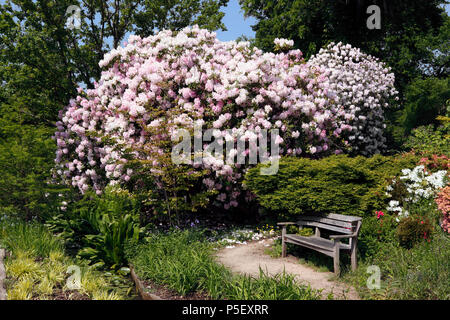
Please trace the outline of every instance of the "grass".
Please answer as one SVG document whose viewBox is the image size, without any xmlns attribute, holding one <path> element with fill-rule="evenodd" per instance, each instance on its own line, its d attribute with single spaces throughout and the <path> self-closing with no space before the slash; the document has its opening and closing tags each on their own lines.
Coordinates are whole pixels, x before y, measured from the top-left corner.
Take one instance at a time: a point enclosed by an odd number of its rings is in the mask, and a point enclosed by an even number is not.
<svg viewBox="0 0 450 320">
<path fill-rule="evenodd" d="M 202 240 L 202 232 L 197 230 L 176 231 L 166 234 L 157 233 L 152 235 L 142 244 L 135 246 L 127 246 L 127 253 L 129 260 L 135 268 L 137 273 L 141 278 L 169 288 L 184 296 L 190 293 L 202 292 L 214 299 L 237 299 L 241 300 L 278 299 L 316 299 L 320 298 L 320 292 L 314 290 L 309 287 L 297 284 L 290 275 L 284 273 L 271 277 L 263 272 L 257 278 L 249 276 L 235 276 L 226 268 L 214 260 L 213 253 L 213 245 Z"/>
<path fill-rule="evenodd" d="M 94 271 L 85 264 L 66 255 L 62 243 L 41 225 L 34 223 L 26 223 L 18 221 L 3 220 L 0 225 L 0 245 L 8 250 L 12 255 L 5 260 L 5 265 L 7 277 L 6 288 L 9 300 L 26 300 L 37 299 L 41 300 L 61 298 L 63 296 L 69 299 L 72 297 L 97 300 L 96 299 L 114 300 L 126 298 L 123 294 L 111 286 L 110 278 L 106 277 L 98 271 Z M 70 266 L 78 266 L 80 271 L 81 288 L 77 290 L 69 288 L 67 281 L 71 274 L 67 272 Z"/>
<path fill-rule="evenodd" d="M 440 234 L 434 238 L 431 242 L 423 242 L 410 249 L 406 249 L 391 243 L 385 245 L 381 251 L 373 257 L 361 262 L 358 268 L 355 272 L 351 272 L 345 275 L 344 279 L 356 287 L 361 297 L 368 299 L 394 299 L 398 300 L 403 299 L 410 300 L 421 299 L 432 300 L 436 299 L 443 300 L 450 300 L 450 240 L 448 236 L 444 234 Z M 369 290 L 367 286 L 367 280 L 370 276 L 366 269 L 371 265 L 375 265 L 379 267 L 381 272 L 381 284 L 380 289 L 375 289 Z"/>
</svg>

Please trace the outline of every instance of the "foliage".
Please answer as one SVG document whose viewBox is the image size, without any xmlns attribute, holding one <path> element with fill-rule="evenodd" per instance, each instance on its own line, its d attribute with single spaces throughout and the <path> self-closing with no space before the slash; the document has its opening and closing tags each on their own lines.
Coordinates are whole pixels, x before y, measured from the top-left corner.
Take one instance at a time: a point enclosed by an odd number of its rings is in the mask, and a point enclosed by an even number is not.
<svg viewBox="0 0 450 320">
<path fill-rule="evenodd" d="M 0 35 L 2 46 L 0 57 L 0 74 L 6 85 L 5 90 L 0 95 L 14 111 L 18 117 L 21 113 L 33 124 L 56 120 L 57 113 L 61 105 L 66 105 L 80 83 L 83 87 L 94 88 L 94 82 L 100 78 L 101 70 L 98 63 L 106 52 L 119 46 L 127 33 L 135 33 L 145 36 L 151 35 L 157 30 L 168 28 L 178 30 L 195 23 L 209 30 L 226 29 L 221 20 L 225 14 L 219 10 L 226 5 L 227 0 L 152 1 L 144 0 L 127 0 L 115 1 L 113 6 L 106 0 L 91 0 L 83 1 L 61 0 L 55 1 L 9 0 L 2 2 L 0 9 Z M 80 7 L 81 21 L 71 21 L 72 11 L 66 12 L 71 5 Z M 80 27 L 70 28 L 69 22 Z"/>
<path fill-rule="evenodd" d="M 11 256 L 6 259 L 5 264 L 7 277 L 6 284 L 7 295 L 9 300 L 54 299 L 58 299 L 63 295 L 70 299 L 88 298 L 87 299 L 117 300 L 126 297 L 117 288 L 113 288 L 110 279 L 86 266 L 85 262 L 74 260 L 65 254 L 62 242 L 56 238 L 42 225 L 34 223 L 27 223 L 9 218 L 0 221 L 0 244 L 10 252 Z M 69 275 L 68 268 L 75 265 L 80 267 L 80 273 L 81 289 L 73 290 L 67 287 L 67 282 Z"/>
<path fill-rule="evenodd" d="M 412 133 L 404 145 L 405 148 L 414 150 L 419 153 L 424 153 L 424 155 L 430 155 L 430 154 L 450 156 L 450 121 L 446 120 L 440 125 L 436 127 L 432 125 L 425 126 L 421 126 L 417 128 L 412 130 Z"/>
<path fill-rule="evenodd" d="M 224 267 L 217 264 L 211 256 L 211 245 L 199 241 L 202 234 L 195 231 L 175 231 L 168 234 L 152 234 L 139 246 L 128 250 L 130 263 L 135 267 L 138 275 L 144 279 L 148 279 L 157 284 L 166 285 L 180 294 L 185 295 L 191 292 L 206 290 L 212 297 L 216 299 L 220 297 L 222 288 L 221 287 L 222 279 L 229 278 L 230 274 Z"/>
<path fill-rule="evenodd" d="M 320 293 L 312 289 L 308 286 L 301 286 L 295 283 L 295 275 L 287 274 L 283 269 L 283 272 L 272 276 L 265 272 L 260 267 L 260 272 L 259 277 L 254 277 L 247 275 L 238 276 L 231 282 L 227 291 L 227 299 L 236 300 L 316 300 L 320 299 Z"/>
<path fill-rule="evenodd" d="M 87 194 L 84 199 L 69 206 L 67 213 L 59 214 L 52 217 L 47 220 L 47 226 L 70 245 L 79 247 L 78 253 L 79 257 L 87 259 L 88 262 L 99 268 L 104 267 L 109 267 L 114 269 L 118 269 L 123 266 L 126 262 L 124 254 L 124 244 L 128 241 L 132 241 L 137 242 L 143 231 L 140 227 L 139 218 L 139 207 L 137 199 L 124 190 L 116 188 L 108 188 L 102 196 L 98 196 L 91 194 Z"/>
<path fill-rule="evenodd" d="M 307 58 L 332 41 L 348 43 L 388 63 L 396 75 L 398 88 L 402 89 L 411 79 L 424 72 L 423 65 L 428 65 L 428 71 L 432 70 L 444 79 L 448 58 L 448 18 L 441 5 L 447 1 L 442 0 L 424 1 L 352 1 L 293 0 L 275 1 L 239 0 L 246 16 L 253 16 L 258 22 L 252 27 L 256 34 L 255 45 L 265 50 L 271 50 L 273 39 L 278 38 L 294 39 L 295 47 L 304 51 Z M 369 6 L 374 4 L 378 5 L 381 9 L 381 29 L 377 30 L 368 29 L 366 23 L 368 16 L 366 11 Z M 434 50 L 439 50 L 442 54 L 440 58 L 435 57 Z M 427 11 L 427 15 L 422 14 Z"/>
<path fill-rule="evenodd" d="M 411 249 L 407 249 L 399 246 L 394 242 L 388 242 L 384 244 L 376 254 L 366 260 L 360 261 L 359 266 L 356 272 L 347 274 L 345 278 L 355 286 L 361 297 L 368 299 L 392 299 L 396 300 L 401 299 L 410 300 L 423 299 L 434 300 L 446 300 L 450 299 L 450 285 L 447 280 L 450 275 L 450 238 L 442 233 L 436 235 L 431 242 L 423 241 L 417 244 Z M 367 288 L 367 283 L 368 279 L 372 274 L 366 271 L 370 265 L 375 265 L 379 267 L 381 272 L 381 288 L 371 290 Z"/>
<path fill-rule="evenodd" d="M 393 179 L 390 185 L 386 189 L 386 194 L 390 199 L 387 210 L 393 212 L 399 217 L 408 217 L 410 212 L 417 211 L 421 212 L 431 210 L 430 206 L 433 204 L 433 200 L 439 189 L 444 187 L 447 183 L 448 178 L 448 174 L 447 170 L 440 170 L 433 173 L 426 171 L 424 165 L 419 165 L 412 169 L 407 168 L 403 169 L 401 175 Z"/>
<path fill-rule="evenodd" d="M 61 121 L 57 122 L 58 130 L 55 135 L 58 146 L 56 161 L 59 167 L 58 174 L 67 183 L 78 187 L 82 193 L 92 188 L 99 194 L 108 183 L 119 183 L 137 186 L 145 185 L 142 172 L 154 179 L 157 187 L 164 190 L 165 205 L 172 201 L 179 205 L 187 190 L 199 197 L 201 205 L 206 201 L 201 192 L 215 190 L 219 191 L 214 203 L 227 209 L 238 206 L 238 201 L 248 195 L 242 194 L 239 182 L 249 161 L 236 164 L 236 157 L 247 156 L 257 145 L 257 139 L 263 139 L 264 129 L 277 129 L 276 133 L 271 134 L 271 148 L 259 156 L 268 161 L 276 159 L 278 145 L 285 154 L 303 154 L 318 157 L 347 150 L 353 145 L 349 131 L 358 136 L 358 129 L 350 126 L 357 110 L 350 107 L 345 109 L 335 104 L 335 96 L 323 68 L 305 63 L 299 50 L 266 54 L 244 42 L 219 42 L 214 34 L 195 26 L 178 32 L 166 30 L 147 38 L 131 36 L 126 47 L 113 50 L 105 55 L 100 64 L 104 70 L 101 80 L 94 89 L 81 92 L 60 114 Z M 359 54 L 363 69 L 369 66 L 384 82 L 381 88 L 369 81 L 361 89 L 381 98 L 393 94 L 392 78 L 382 64 Z M 175 164 L 168 159 L 168 150 L 174 151 L 180 132 L 188 150 Z M 203 125 L 212 130 L 213 142 L 202 144 L 191 149 L 192 134 L 198 139 Z M 225 156 L 220 148 L 225 139 L 233 147 Z M 250 143 L 241 151 L 235 148 L 237 141 Z M 203 186 L 188 180 L 202 177 Z M 166 195 L 170 191 L 177 191 L 178 185 L 184 193 Z M 344 64 L 344 59 L 338 59 L 336 64 Z M 136 170 L 137 163 L 146 170 Z M 192 171 L 182 165 L 193 165 Z M 358 69 L 358 66 L 350 66 L 349 70 Z M 204 136 L 202 142 L 208 142 L 208 138 Z"/>
<path fill-rule="evenodd" d="M 435 117 L 445 115 L 447 111 L 446 103 L 450 98 L 450 81 L 449 77 L 442 79 L 430 77 L 423 79 L 416 79 L 407 87 L 405 97 L 406 101 L 403 113 L 399 120 L 402 124 L 404 130 L 404 134 L 408 135 L 412 129 L 421 126 L 427 126 L 417 130 L 416 128 L 415 136 L 411 142 L 417 141 L 419 145 L 426 146 L 425 142 L 431 142 L 433 147 L 439 147 L 439 142 L 443 147 L 448 149 L 448 136 L 449 124 L 433 132 L 432 127 L 439 124 Z M 447 141 L 443 140 L 439 141 L 439 137 L 442 137 L 447 135 Z M 431 134 L 428 138 L 425 134 Z M 420 139 L 425 137 L 425 141 Z"/>
<path fill-rule="evenodd" d="M 445 170 L 449 171 L 450 169 L 450 158 L 444 155 L 439 156 L 435 154 L 433 154 L 429 156 L 423 156 L 420 161 L 419 164 L 424 165 L 427 172 L 432 172 L 438 170 Z"/>
<path fill-rule="evenodd" d="M 50 252 L 63 250 L 63 243 L 58 239 L 51 235 L 44 226 L 35 222 L 25 223 L 18 219 L 4 217 L 0 222 L 0 245 L 13 253 L 17 251 L 25 251 L 34 256 L 39 257 L 49 256 Z"/>
<path fill-rule="evenodd" d="M 137 273 L 142 279 L 151 281 L 153 283 L 165 286 L 184 296 L 194 292 L 203 292 L 214 299 L 317 299 L 319 294 L 308 287 L 297 285 L 291 275 L 281 274 L 271 277 L 262 272 L 260 278 L 254 278 L 250 276 L 233 276 L 229 270 L 217 263 L 212 255 L 212 244 L 203 241 L 203 231 L 196 229 L 180 231 L 174 230 L 168 233 L 153 233 L 141 244 L 127 246 L 127 254 L 131 264 L 135 267 Z"/>
<path fill-rule="evenodd" d="M 303 159 L 288 157 L 281 159 L 278 174 L 269 176 L 259 175 L 259 165 L 249 170 L 244 181 L 245 186 L 255 194 L 260 205 L 279 214 L 279 219 L 292 219 L 296 214 L 333 213 L 338 213 L 366 217 L 372 215 L 375 211 L 385 206 L 387 198 L 385 189 L 390 180 L 401 172 L 401 168 L 413 166 L 417 161 L 417 157 L 410 154 L 397 157 L 386 157 L 378 155 L 371 158 L 358 157 L 352 158 L 344 155 L 332 156 L 319 160 Z"/>
<path fill-rule="evenodd" d="M 41 217 L 44 212 L 48 212 L 54 210 L 59 200 L 58 195 L 64 191 L 68 187 L 55 185 L 49 185 L 51 178 L 51 170 L 54 164 L 52 160 L 55 150 L 54 142 L 50 138 L 52 132 L 44 127 L 34 128 L 30 126 L 14 126 L 15 131 L 2 140 L 2 129 L 8 130 L 5 128 L 0 129 L 0 207 L 3 212 L 18 216 L 29 220 L 32 218 Z"/>
<path fill-rule="evenodd" d="M 399 120 L 405 114 L 404 107 L 414 109 L 414 113 L 409 113 L 414 119 L 414 114 L 421 112 L 421 107 L 411 97 L 405 98 L 406 91 L 411 83 L 418 79 L 433 77 L 428 82 L 445 83 L 449 73 L 449 27 L 450 19 L 443 6 L 448 0 L 416 1 L 390 0 L 392 1 L 370 0 L 286 0 L 280 1 L 240 0 L 244 15 L 256 18 L 256 23 L 252 27 L 255 32 L 254 44 L 263 50 L 271 51 L 274 38 L 285 38 L 294 40 L 294 47 L 302 50 L 307 59 L 332 42 L 340 42 L 347 43 L 385 62 L 395 75 L 395 86 L 399 93 L 400 101 L 386 112 L 386 132 L 387 144 L 391 150 L 399 150 L 404 140 L 405 129 Z M 366 11 L 370 5 L 380 6 L 381 28 L 375 30 L 367 28 L 367 20 L 370 16 Z M 441 93 L 433 92 L 422 86 L 419 94 L 434 111 L 441 106 L 426 98 L 427 91 L 434 97 Z M 429 118 L 425 115 L 424 120 Z"/>
<path fill-rule="evenodd" d="M 414 217 L 410 216 L 401 220 L 397 228 L 397 237 L 398 235 L 400 245 L 407 248 L 411 248 L 418 242 L 422 240 L 426 240 L 430 241 L 430 239 L 433 235 L 433 226 L 427 218 L 423 219 L 423 220 L 419 217 Z"/>
<path fill-rule="evenodd" d="M 440 224 L 444 231 L 450 233 L 450 186 L 447 186 L 441 190 L 438 194 L 436 200 L 437 206 L 441 213 L 441 217 L 440 218 L 441 222 Z"/>
<path fill-rule="evenodd" d="M 209 198 L 219 192 L 215 190 L 194 191 L 202 188 L 202 179 L 209 173 L 208 170 L 193 170 L 192 166 L 188 165 L 180 165 L 174 162 L 172 158 L 172 142 L 170 141 L 151 138 L 142 145 L 140 145 L 136 148 L 132 147 L 136 152 L 140 154 L 139 158 L 128 162 L 134 167 L 133 180 L 131 177 L 127 185 L 131 185 L 131 189 L 143 199 L 143 204 L 152 210 L 153 217 L 162 218 L 166 215 L 171 226 L 174 221 L 178 221 L 180 215 L 184 213 L 195 212 L 201 208 L 206 207 L 209 203 Z M 151 137 L 170 136 L 169 130 L 170 126 L 164 116 L 160 118 L 161 125 L 157 127 L 149 126 L 143 126 L 142 134 Z M 133 185 L 137 181 L 137 185 Z"/>
<path fill-rule="evenodd" d="M 395 217 L 386 214 L 378 218 L 375 214 L 364 218 L 358 238 L 358 250 L 362 257 L 371 257 L 375 255 L 388 243 L 397 243 L 396 232 L 398 223 L 395 221 Z"/>
</svg>

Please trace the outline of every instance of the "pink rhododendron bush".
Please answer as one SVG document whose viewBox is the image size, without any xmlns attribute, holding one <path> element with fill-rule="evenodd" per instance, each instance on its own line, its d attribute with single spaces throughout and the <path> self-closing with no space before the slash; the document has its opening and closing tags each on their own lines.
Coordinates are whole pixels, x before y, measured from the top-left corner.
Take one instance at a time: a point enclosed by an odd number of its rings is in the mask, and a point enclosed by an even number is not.
<svg viewBox="0 0 450 320">
<path fill-rule="evenodd" d="M 389 97 L 395 94 L 393 75 L 378 61 L 349 46 L 338 45 L 321 52 L 309 62 L 304 61 L 300 50 L 288 50 L 292 42 L 276 39 L 277 53 L 265 53 L 246 42 L 221 42 L 209 31 L 193 27 L 178 32 L 164 31 L 147 38 L 131 36 L 127 44 L 106 54 L 100 65 L 103 69 L 101 77 L 94 89 L 83 91 L 61 111 L 55 137 L 58 147 L 56 156 L 57 174 L 70 184 L 84 192 L 91 188 L 99 193 L 109 184 L 138 183 L 143 171 L 136 171 L 135 159 L 145 160 L 149 175 L 157 174 L 165 164 L 158 155 L 169 152 L 167 146 L 176 144 L 174 137 L 181 128 L 193 131 L 195 126 L 214 130 L 212 139 L 235 142 L 239 139 L 248 143 L 243 154 L 249 155 L 249 145 L 255 145 L 264 130 L 278 129 L 278 133 L 267 142 L 278 145 L 280 155 L 322 157 L 330 154 L 354 151 L 373 154 L 383 147 L 383 110 Z M 243 194 L 240 182 L 248 165 L 232 162 L 238 153 L 236 147 L 224 156 L 206 155 L 201 164 L 186 165 L 196 172 L 201 172 L 201 186 L 195 185 L 197 189 L 216 190 L 215 201 L 226 208 L 236 207 L 241 199 L 250 196 Z M 268 156 L 273 160 L 278 156 L 269 152 Z M 163 146 L 162 141 L 172 142 Z"/>
</svg>

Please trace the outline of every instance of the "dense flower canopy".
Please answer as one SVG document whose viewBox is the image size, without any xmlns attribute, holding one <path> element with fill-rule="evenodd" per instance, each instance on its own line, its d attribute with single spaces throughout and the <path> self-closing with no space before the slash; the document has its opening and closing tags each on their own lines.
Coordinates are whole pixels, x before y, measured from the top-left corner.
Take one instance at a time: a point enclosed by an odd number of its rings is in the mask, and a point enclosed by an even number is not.
<svg viewBox="0 0 450 320">
<path fill-rule="evenodd" d="M 158 166 L 158 159 L 138 149 L 149 142 L 173 137 L 180 128 L 192 129 L 195 125 L 215 129 L 213 136 L 228 141 L 245 140 L 250 145 L 260 137 L 263 129 L 279 129 L 279 135 L 274 139 L 282 154 L 318 157 L 347 151 L 354 147 L 373 153 L 382 146 L 382 113 L 383 99 L 394 93 L 392 76 L 381 64 L 350 47 L 345 47 L 332 56 L 336 61 L 330 65 L 323 60 L 328 54 L 322 52 L 309 63 L 304 60 L 300 50 L 288 50 L 292 43 L 279 38 L 276 42 L 278 53 L 265 53 L 246 42 L 222 42 L 216 39 L 215 33 L 195 27 L 176 32 L 166 30 L 146 38 L 131 35 L 127 44 L 106 54 L 100 64 L 103 69 L 101 78 L 94 89 L 83 91 L 61 111 L 56 137 L 58 148 L 56 156 L 57 174 L 83 192 L 91 187 L 99 193 L 106 185 L 129 181 L 133 174 L 133 169 L 126 165 L 130 158 L 144 158 Z M 226 208 L 237 206 L 241 191 L 239 182 L 246 167 L 227 161 L 226 157 L 235 157 L 238 150 L 234 149 L 224 157 L 207 155 L 199 168 L 210 172 L 203 178 L 204 188 L 220 190 L 216 200 Z M 339 54 L 358 57 L 349 67 L 348 59 L 338 60 Z M 354 93 L 347 93 L 353 83 Z M 350 69 L 341 75 L 337 70 Z"/>
<path fill-rule="evenodd" d="M 390 72 L 390 68 L 384 66 L 378 59 L 364 53 L 359 49 L 340 43 L 336 44 L 332 43 L 325 48 L 320 50 L 318 54 L 310 59 L 309 63 L 325 68 L 329 73 L 330 89 L 336 93 L 338 99 L 337 103 L 345 108 L 346 120 L 352 128 L 352 134 L 348 137 L 355 153 L 370 155 L 383 151 L 386 147 L 386 140 L 383 136 L 384 122 L 384 108 L 389 106 L 389 99 L 394 96 L 397 100 L 397 92 L 394 86 L 394 74 Z"/>
</svg>

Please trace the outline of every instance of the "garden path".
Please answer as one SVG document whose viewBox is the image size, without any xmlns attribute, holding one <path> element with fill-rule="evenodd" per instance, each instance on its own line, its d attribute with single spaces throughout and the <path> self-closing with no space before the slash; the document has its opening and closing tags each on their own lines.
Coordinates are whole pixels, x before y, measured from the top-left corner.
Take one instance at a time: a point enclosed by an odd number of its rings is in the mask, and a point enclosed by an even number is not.
<svg viewBox="0 0 450 320">
<path fill-rule="evenodd" d="M 360 298 L 354 288 L 337 281 L 333 281 L 334 274 L 330 272 L 319 272 L 308 266 L 300 264 L 298 258 L 289 255 L 285 258 L 273 258 L 263 252 L 273 243 L 273 238 L 259 241 L 240 245 L 230 248 L 225 248 L 218 251 L 216 255 L 219 262 L 231 269 L 234 273 L 248 274 L 257 277 L 259 276 L 259 267 L 271 275 L 283 272 L 283 268 L 288 273 L 294 275 L 298 283 L 303 283 L 308 284 L 314 289 L 323 289 L 322 294 L 323 300 L 327 298 L 328 294 L 332 293 L 334 299 L 345 299 L 356 300 Z"/>
</svg>

